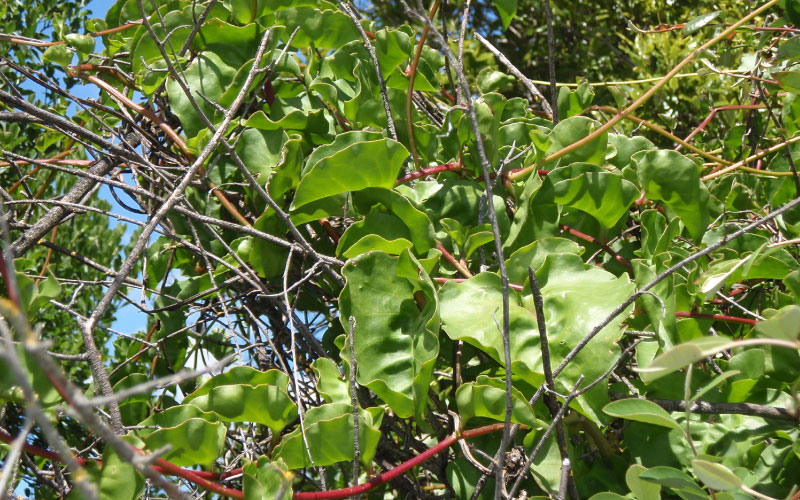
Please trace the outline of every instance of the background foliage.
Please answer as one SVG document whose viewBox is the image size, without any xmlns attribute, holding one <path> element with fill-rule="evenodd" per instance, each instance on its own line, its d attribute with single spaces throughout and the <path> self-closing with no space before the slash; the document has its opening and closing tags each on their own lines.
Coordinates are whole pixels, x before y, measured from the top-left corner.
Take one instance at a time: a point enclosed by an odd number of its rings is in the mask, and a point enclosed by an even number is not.
<svg viewBox="0 0 800 500">
<path fill-rule="evenodd" d="M 800 454 L 798 423 L 800 292 L 800 213 L 798 77 L 800 6 L 797 2 L 580 2 L 575 5 L 524 0 L 423 5 L 379 1 L 357 6 L 319 0 L 117 1 L 103 19 L 88 19 L 79 2 L 22 2 L 1 6 L 0 120 L 3 255 L 0 336 L 0 435 L 3 451 L 2 491 L 34 498 L 345 498 L 350 496 L 436 498 L 702 499 L 799 498 Z M 124 302 L 148 316 L 146 330 L 130 335 L 109 328 Z M 76 84 L 101 89 L 97 101 L 72 96 Z M 97 195 L 101 185 L 109 187 L 118 209 Z M 112 218 L 137 228 L 124 244 L 124 225 L 109 225 Z"/>
</svg>

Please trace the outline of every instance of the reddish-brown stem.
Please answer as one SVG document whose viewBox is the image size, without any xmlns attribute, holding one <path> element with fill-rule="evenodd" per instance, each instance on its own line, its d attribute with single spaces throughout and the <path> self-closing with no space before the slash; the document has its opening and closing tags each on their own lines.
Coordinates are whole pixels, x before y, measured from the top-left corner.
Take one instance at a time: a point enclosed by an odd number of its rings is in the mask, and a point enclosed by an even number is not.
<svg viewBox="0 0 800 500">
<path fill-rule="evenodd" d="M 409 142 L 411 149 L 415 167 L 418 171 L 420 168 L 420 164 L 416 147 L 413 128 L 412 101 L 415 78 L 419 61 L 424 43 L 428 33 L 428 25 L 426 24 L 423 30 L 416 48 L 414 58 L 411 65 L 408 70 L 409 86 L 406 104 L 406 110 L 408 126 Z M 429 14 L 430 21 L 433 22 L 435 16 L 440 4 L 440 0 L 435 0 Z"/>
<path fill-rule="evenodd" d="M 40 276 L 44 276 L 47 270 L 50 261 L 52 256 L 53 248 L 49 247 L 47 252 L 45 261 L 40 272 Z M 58 227 L 58 225 L 53 227 L 51 234 L 50 242 L 54 244 L 56 236 Z M 36 281 L 37 286 L 40 283 L 42 278 L 38 278 Z"/>
<path fill-rule="evenodd" d="M 462 169 L 460 162 L 454 162 L 423 169 L 420 169 L 409 174 L 397 180 L 394 186 L 397 186 L 429 175 L 433 175 L 441 172 L 450 171 L 457 171 Z"/>
<path fill-rule="evenodd" d="M 572 235 L 587 242 L 595 244 L 599 246 L 616 260 L 632 271 L 633 271 L 632 265 L 623 257 L 610 248 L 605 242 L 600 241 L 593 237 L 562 224 L 561 223 L 560 228 Z"/>
<path fill-rule="evenodd" d="M 34 40 L 29 40 L 13 37 L 3 37 L 2 40 L 23 45 L 42 47 L 49 47 L 51 46 L 65 44 L 65 41 L 56 41 L 46 42 Z M 87 34 L 90 36 L 96 37 L 114 33 L 130 28 L 130 27 L 140 25 L 142 21 L 141 19 L 121 26 Z"/>
<path fill-rule="evenodd" d="M 465 265 L 457 260 L 452 254 L 445 249 L 441 243 L 437 241 L 436 243 L 437 247 L 442 253 L 445 258 L 449 262 L 466 278 L 470 278 L 474 275 L 467 269 Z"/>
<path fill-rule="evenodd" d="M 160 118 L 156 114 L 152 109 L 137 104 L 106 82 L 96 77 L 68 69 L 68 74 L 87 80 L 93 83 L 104 90 L 119 102 L 146 117 L 161 128 L 180 151 L 192 162 L 195 157 L 188 149 L 184 142 L 175 130 Z M 211 191 L 220 202 L 225 209 L 240 223 L 248 227 L 253 225 L 249 222 L 217 187 L 213 182 L 207 181 Z"/>
<path fill-rule="evenodd" d="M 443 284 L 448 282 L 461 283 L 468 280 L 464 278 L 452 278 L 438 277 L 434 277 L 432 281 Z M 523 291 L 523 286 L 513 283 L 509 283 L 509 287 L 517 291 Z"/>
<path fill-rule="evenodd" d="M 339 234 L 331 224 L 328 218 L 320 218 L 319 221 L 324 230 L 329 237 L 333 240 L 334 244 L 338 245 L 341 236 Z"/>
<path fill-rule="evenodd" d="M 466 439 L 502 430 L 505 424 L 493 424 L 487 426 L 462 432 L 460 435 L 456 434 L 449 436 L 424 452 L 392 469 L 377 476 L 367 482 L 351 487 L 342 489 L 316 492 L 300 492 L 293 495 L 293 500 L 333 500 L 346 498 L 364 493 L 393 479 L 400 476 L 408 470 L 420 464 L 449 447 L 460 439 Z"/>
<path fill-rule="evenodd" d="M 178 476 L 199 484 L 197 480 L 208 482 L 208 480 L 213 480 L 219 478 L 220 474 L 206 471 L 196 471 L 180 468 L 164 460 L 159 459 L 154 469 L 160 472 Z M 31 444 L 25 443 L 22 450 L 32 455 L 41 457 L 56 462 L 62 462 L 61 458 L 58 454 Z M 102 467 L 102 461 L 83 458 L 81 457 L 75 457 L 76 462 L 83 466 L 89 463 L 94 463 Z M 14 437 L 0 430 L 0 441 L 10 444 L 14 441 Z M 226 490 L 235 492 L 238 490 L 231 490 L 226 488 Z M 221 486 L 213 484 L 217 489 Z"/>
<path fill-rule="evenodd" d="M 452 104 L 456 104 L 456 100 L 454 96 L 453 96 L 443 87 L 442 86 L 441 92 L 444 97 Z"/>
<path fill-rule="evenodd" d="M 221 495 L 233 498 L 240 499 L 244 498 L 243 491 L 225 487 L 200 476 L 194 471 L 181 468 L 163 459 L 157 459 L 156 464 L 167 474 L 177 476 L 185 479 L 203 488 Z"/>
<path fill-rule="evenodd" d="M 65 156 L 74 151 L 74 147 L 58 153 L 58 154 L 51 158 L 39 160 L 37 161 L 62 164 L 58 160 L 69 162 L 85 161 L 87 164 L 92 163 L 87 160 L 60 160 Z M 22 183 L 24 179 L 18 179 L 8 190 L 9 194 L 13 193 Z M 41 167 L 40 165 L 37 165 L 27 173 L 25 177 L 30 177 L 36 174 Z M 21 160 L 15 162 L 19 165 L 24 165 L 30 163 L 27 161 Z M 0 162 L 0 166 L 7 166 L 11 163 L 4 161 Z"/>
<path fill-rule="evenodd" d="M 293 494 L 293 499 L 298 500 L 326 499 L 330 500 L 345 498 L 364 493 L 401 475 L 413 467 L 417 466 L 450 446 L 461 439 L 467 439 L 502 430 L 505 424 L 494 424 L 466 431 L 449 436 L 424 452 L 392 469 L 383 473 L 364 483 L 348 488 L 317 492 L 301 492 Z M 219 478 L 218 474 L 190 470 L 181 468 L 163 459 L 157 459 L 154 469 L 167 474 L 181 477 L 210 491 L 233 498 L 243 499 L 243 491 L 225 487 L 211 481 L 210 479 Z M 25 443 L 22 448 L 25 452 L 57 462 L 61 462 L 61 458 L 56 453 Z M 0 442 L 13 443 L 14 437 L 0 430 Z M 227 477 L 242 471 L 238 469 L 223 475 Z M 82 465 L 89 461 L 82 458 L 75 458 Z"/>
<path fill-rule="evenodd" d="M 675 313 L 677 317 L 702 318 L 728 322 L 745 324 L 750 325 L 754 325 L 758 323 L 757 320 L 724 315 L 720 315 L 703 313 L 679 311 Z"/>
<path fill-rule="evenodd" d="M 160 326 L 160 320 L 156 320 L 151 327 L 146 336 L 144 340 L 145 342 L 149 342 L 153 334 Z M 142 344 L 139 349 L 132 362 L 137 362 L 140 357 L 146 346 L 145 344 Z"/>
<path fill-rule="evenodd" d="M 731 110 L 754 109 L 764 108 L 764 104 L 750 104 L 748 105 L 730 105 L 713 108 L 706 118 L 684 139 L 684 142 L 688 143 L 692 138 L 705 128 L 708 123 L 714 118 L 717 112 L 722 111 Z M 684 144 L 679 144 L 675 147 L 675 151 L 679 151 Z"/>
</svg>

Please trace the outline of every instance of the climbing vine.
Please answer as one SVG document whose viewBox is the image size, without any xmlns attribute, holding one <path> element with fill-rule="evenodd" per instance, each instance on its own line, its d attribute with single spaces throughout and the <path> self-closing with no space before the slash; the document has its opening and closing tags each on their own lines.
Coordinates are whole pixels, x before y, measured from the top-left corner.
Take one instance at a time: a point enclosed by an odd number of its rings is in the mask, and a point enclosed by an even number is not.
<svg viewBox="0 0 800 500">
<path fill-rule="evenodd" d="M 503 31 L 477 33 L 467 4 L 403 5 L 403 24 L 368 18 L 351 3 L 310 0 L 118 1 L 102 19 L 86 19 L 81 29 L 55 22 L 52 42 L 17 33 L 1 33 L 0 141 L 3 254 L 0 308 L 0 436 L 3 452 L 2 490 L 39 498 L 296 498 L 568 498 L 798 499 L 800 460 L 798 418 L 800 294 L 800 148 L 798 3 L 792 0 L 703 12 L 674 25 L 632 28 L 629 57 L 667 53 L 658 77 L 604 82 L 558 82 L 557 64 L 549 65 L 549 81 L 532 81 L 492 43 Z M 716 99 L 707 112 L 673 113 L 679 83 L 687 80 Z M 526 16 L 515 1 L 497 0 L 490 10 L 505 30 Z M 115 328 L 123 303 L 148 319 L 146 329 L 130 335 Z M 543 1 L 552 62 L 557 63 L 550 1 Z M 97 89 L 97 100 L 73 96 L 75 85 Z M 655 99 L 673 103 L 658 117 Z"/>
</svg>

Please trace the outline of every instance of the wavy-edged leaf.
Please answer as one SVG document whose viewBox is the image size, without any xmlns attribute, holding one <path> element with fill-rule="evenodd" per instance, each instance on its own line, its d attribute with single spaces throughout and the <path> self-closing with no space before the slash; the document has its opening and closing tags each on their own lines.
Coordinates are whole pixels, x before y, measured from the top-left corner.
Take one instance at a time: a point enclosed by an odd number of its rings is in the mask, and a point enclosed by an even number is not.
<svg viewBox="0 0 800 500">
<path fill-rule="evenodd" d="M 232 82 L 236 72 L 236 68 L 229 65 L 224 59 L 212 52 L 205 52 L 200 55 L 183 71 L 183 75 L 194 99 L 202 113 L 214 123 L 214 115 L 218 112 L 214 106 L 206 101 L 206 97 L 213 102 L 217 102 Z M 203 130 L 206 126 L 179 84 L 172 79 L 167 79 L 167 91 L 171 106 L 171 110 L 179 119 L 187 136 L 194 137 Z M 201 92 L 204 97 L 199 96 Z"/>
<path fill-rule="evenodd" d="M 345 330 L 349 330 L 349 316 L 356 319 L 354 350 L 358 366 L 357 381 L 370 388 L 400 416 L 406 418 L 425 409 L 433 367 L 439 348 L 437 336 L 439 326 L 438 305 L 433 284 L 421 264 L 406 251 L 399 257 L 393 257 L 381 252 L 369 252 L 349 261 L 342 271 L 347 283 L 340 296 L 340 317 Z M 424 306 L 417 304 L 415 292 L 424 297 Z"/>
<path fill-rule="evenodd" d="M 344 403 L 348 404 L 352 401 L 349 393 L 348 384 L 342 377 L 336 364 L 329 358 L 322 357 L 315 360 L 312 364 L 312 368 L 317 378 L 317 389 L 327 403 Z"/>
<path fill-rule="evenodd" d="M 554 153 L 586 137 L 602 125 L 598 122 L 584 116 L 573 116 L 558 123 L 549 134 L 549 146 L 547 150 L 547 155 Z M 559 159 L 561 165 L 567 165 L 577 162 L 584 162 L 599 165 L 604 161 L 608 140 L 608 133 L 602 133 L 597 137 L 573 151 L 563 156 Z"/>
<path fill-rule="evenodd" d="M 466 424 L 472 417 L 481 417 L 490 418 L 501 422 L 505 420 L 506 391 L 503 380 L 490 378 L 485 376 L 479 376 L 476 382 L 463 383 L 456 391 L 456 399 L 462 423 Z M 512 422 L 522 424 L 535 428 L 538 424 L 532 408 L 521 393 L 512 386 Z"/>
<path fill-rule="evenodd" d="M 556 203 L 573 207 L 585 212 L 594 217 L 606 228 L 610 228 L 616 225 L 639 195 L 638 190 L 634 184 L 624 179 L 618 174 L 607 172 L 586 172 L 577 177 L 559 182 L 554 185 L 554 199 Z"/>
<path fill-rule="evenodd" d="M 579 256 L 571 254 L 549 254 L 536 274 L 541 285 L 551 350 L 551 362 L 555 365 L 593 328 L 599 319 L 607 315 L 632 293 L 633 287 L 626 277 L 617 278 L 603 270 L 585 265 Z M 482 273 L 461 283 L 448 282 L 439 292 L 444 330 L 452 340 L 463 340 L 485 352 L 501 365 L 504 360 L 502 338 L 496 322 L 503 307 L 500 277 L 492 273 Z M 512 371 L 533 385 L 541 383 L 543 376 L 539 338 L 531 296 L 526 291 L 523 297 L 524 308 L 517 305 L 514 299 L 510 305 L 510 330 Z M 610 324 L 593 339 L 591 346 L 577 355 L 578 360 L 568 365 L 557 380 L 558 390 L 566 392 L 582 373 L 588 379 L 599 376 L 607 370 L 619 351 L 616 342 L 622 334 L 618 324 Z M 603 393 L 590 391 L 578 398 L 581 407 L 591 418 L 599 420 L 605 418 L 597 413 L 609 401 Z"/>
<path fill-rule="evenodd" d="M 285 461 L 289 469 L 296 469 L 309 466 L 309 453 L 317 466 L 325 466 L 344 461 L 352 461 L 354 457 L 354 431 L 352 406 L 344 403 L 331 403 L 312 408 L 306 412 L 304 421 L 305 439 L 299 427 L 283 437 L 273 453 L 274 457 Z M 378 407 L 367 410 L 359 409 L 359 431 L 361 459 L 363 463 L 368 464 L 374 455 L 381 434 L 379 428 L 383 413 L 382 409 Z"/>
<path fill-rule="evenodd" d="M 642 381 L 646 384 L 664 376 L 726 348 L 733 347 L 731 341 L 723 337 L 703 337 L 693 341 L 677 345 L 656 357 L 649 366 L 635 369 L 640 373 Z"/>
<path fill-rule="evenodd" d="M 275 17 L 277 24 L 288 26 L 299 26 L 300 29 L 292 41 L 292 45 L 296 47 L 307 47 L 312 44 L 316 47 L 322 49 L 338 48 L 353 40 L 360 40 L 360 35 L 350 18 L 345 14 L 337 10 L 323 9 L 311 7 L 299 7 L 278 11 Z M 333 8 L 331 4 L 326 5 Z"/>
<path fill-rule="evenodd" d="M 539 269 L 549 254 L 563 253 L 568 254 L 581 255 L 583 251 L 582 247 L 574 241 L 563 238 L 555 237 L 548 237 L 540 239 L 513 252 L 507 260 L 506 265 L 509 281 L 518 284 L 524 283 L 528 276 L 528 268 Z"/>
<path fill-rule="evenodd" d="M 277 370 L 261 372 L 250 367 L 235 367 L 229 371 L 214 377 L 184 399 L 184 403 L 190 403 L 205 411 L 213 411 L 225 422 L 253 422 L 265 425 L 277 433 L 297 416 L 296 406 L 287 393 L 288 376 Z"/>
<path fill-rule="evenodd" d="M 257 462 L 251 462 L 245 465 L 242 470 L 243 500 L 290 500 L 292 496 L 292 481 L 293 475 L 287 471 L 285 463 L 281 460 L 270 462 L 268 458 L 261 456 Z"/>
<path fill-rule="evenodd" d="M 641 187 L 649 199 L 663 202 L 678 215 L 693 238 L 699 241 L 702 237 L 708 224 L 708 210 L 709 192 L 706 186 L 700 181 L 699 168 L 693 161 L 677 152 L 669 150 L 643 151 L 634 155 L 633 159 L 638 165 L 638 175 Z"/>
<path fill-rule="evenodd" d="M 158 430 L 144 429 L 137 432 L 151 452 L 169 445 L 169 450 L 162 457 L 178 466 L 186 466 L 211 463 L 222 453 L 226 432 L 226 427 L 213 412 L 205 412 L 192 404 L 171 407 L 164 411 L 153 415 L 141 423 L 142 426 L 159 426 Z"/>
<path fill-rule="evenodd" d="M 297 188 L 292 206 L 294 210 L 308 203 L 342 193 L 374 187 L 392 188 L 403 163 L 408 156 L 408 152 L 403 145 L 390 139 L 378 140 L 354 143 L 337 152 L 318 161 L 302 178 Z"/>
</svg>

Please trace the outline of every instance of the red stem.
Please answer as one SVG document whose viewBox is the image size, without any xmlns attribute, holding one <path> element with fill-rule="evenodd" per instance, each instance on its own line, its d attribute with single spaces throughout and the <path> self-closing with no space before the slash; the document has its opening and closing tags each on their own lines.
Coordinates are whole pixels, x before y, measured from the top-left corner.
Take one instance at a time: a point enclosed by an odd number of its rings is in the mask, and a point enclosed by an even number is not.
<svg viewBox="0 0 800 500">
<path fill-rule="evenodd" d="M 441 243 L 437 241 L 436 245 L 445 258 L 447 260 L 466 278 L 471 278 L 472 274 L 466 267 L 463 263 L 458 261 L 452 254 L 445 249 Z"/>
<path fill-rule="evenodd" d="M 750 105 L 734 105 L 722 106 L 715 108 L 713 108 L 706 118 L 683 140 L 687 143 L 696 135 L 705 128 L 708 123 L 713 119 L 718 111 L 735 110 L 740 110 L 747 109 L 749 110 L 763 108 L 764 104 L 760 105 L 748 104 Z M 679 151 L 683 145 L 679 144 L 675 149 L 675 151 Z"/>
<path fill-rule="evenodd" d="M 434 277 L 433 280 L 438 283 L 442 283 L 443 284 L 449 282 L 462 283 L 468 280 L 464 278 L 454 278 Z M 517 291 L 523 291 L 523 286 L 513 283 L 509 283 L 509 287 Z"/>
<path fill-rule="evenodd" d="M 448 171 L 460 171 L 463 167 L 459 161 L 422 169 L 413 172 L 397 180 L 394 186 L 397 186 L 426 176 Z M 536 171 L 542 176 L 548 175 L 550 170 L 540 169 Z M 515 173 L 524 169 L 514 169 L 507 172 L 509 173 Z M 482 181 L 482 176 L 475 179 L 478 181 Z M 497 175 L 493 173 L 489 175 L 493 178 Z"/>
<path fill-rule="evenodd" d="M 392 469 L 379 475 L 364 483 L 351 487 L 342 489 L 316 492 L 300 492 L 293 495 L 293 500 L 328 500 L 341 499 L 364 493 L 401 475 L 411 468 L 420 464 L 453 444 L 460 439 L 466 439 L 504 429 L 504 424 L 493 424 L 487 426 L 462 432 L 460 436 L 456 434 L 449 436 L 424 452 Z"/>
<path fill-rule="evenodd" d="M 561 223 L 560 228 L 565 231 L 574 236 L 585 241 L 598 245 L 605 251 L 619 262 L 624 265 L 633 272 L 633 267 L 626 259 L 615 252 L 605 243 L 600 241 L 593 237 L 571 228 Z"/>
<path fill-rule="evenodd" d="M 461 170 L 462 166 L 459 162 L 454 162 L 418 170 L 411 173 L 397 180 L 394 186 L 397 186 L 422 177 L 446 171 L 454 171 Z"/>
<path fill-rule="evenodd" d="M 504 429 L 504 424 L 499 423 L 461 432 L 448 437 L 424 452 L 392 469 L 381 474 L 362 484 L 343 489 L 314 492 L 301 492 L 293 494 L 293 499 L 298 500 L 327 499 L 340 499 L 364 493 L 401 475 L 408 470 L 420 464 L 453 444 L 460 439 L 468 439 Z M 206 479 L 217 478 L 221 475 L 200 471 L 194 471 L 178 467 L 164 459 L 158 459 L 154 468 L 160 472 L 181 477 L 206 489 L 228 497 L 239 499 L 243 499 L 243 491 L 222 486 Z M 57 462 L 61 462 L 61 457 L 51 451 L 29 444 L 24 444 L 22 448 L 25 452 Z M 0 430 L 0 440 L 10 444 L 14 441 L 14 437 Z M 223 475 L 228 477 L 241 472 L 241 468 Z M 83 458 L 75 458 L 82 465 L 90 460 Z M 95 462 L 101 464 L 100 460 Z"/>
<path fill-rule="evenodd" d="M 753 325 L 757 324 L 757 320 L 724 315 L 720 315 L 703 313 L 679 311 L 675 313 L 677 317 L 706 318 L 721 321 Z"/>
</svg>

